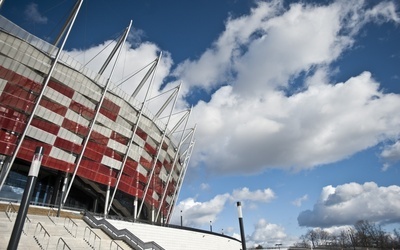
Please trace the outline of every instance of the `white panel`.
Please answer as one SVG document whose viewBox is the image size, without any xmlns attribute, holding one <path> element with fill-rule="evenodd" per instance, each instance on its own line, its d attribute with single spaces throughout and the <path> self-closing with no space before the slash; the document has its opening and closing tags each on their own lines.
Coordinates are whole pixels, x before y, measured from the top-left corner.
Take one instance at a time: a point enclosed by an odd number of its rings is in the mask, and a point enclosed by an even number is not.
<svg viewBox="0 0 400 250">
<path fill-rule="evenodd" d="M 127 146 L 124 145 L 112 139 L 111 138 L 108 142 L 108 147 L 113 149 L 121 153 L 125 154 Z"/>
<path fill-rule="evenodd" d="M 72 99 L 80 104 L 82 104 L 82 105 L 91 109 L 95 109 L 96 105 L 88 99 L 79 93 L 75 91 L 73 96 Z"/>
<path fill-rule="evenodd" d="M 44 95 L 55 102 L 60 104 L 66 107 L 69 107 L 71 102 L 71 99 L 64 95 L 60 93 L 49 87 L 47 88 L 46 89 Z"/>
<path fill-rule="evenodd" d="M 177 162 L 175 165 L 175 169 L 178 171 L 181 171 L 182 167 L 182 165 Z"/>
<path fill-rule="evenodd" d="M 149 137 L 148 136 L 146 141 L 152 148 L 157 149 L 157 146 L 153 139 Z"/>
<path fill-rule="evenodd" d="M 117 127 L 117 126 L 114 121 L 113 121 L 107 117 L 100 113 L 99 113 L 97 117 L 96 123 L 97 122 L 98 122 L 105 125 L 106 126 L 110 128 L 114 128 Z"/>
<path fill-rule="evenodd" d="M 36 127 L 30 126 L 27 131 L 27 135 L 39 141 L 41 141 L 51 145 L 55 145 L 54 144 L 56 137 L 56 136 L 49 133 Z"/>
<path fill-rule="evenodd" d="M 140 137 L 141 136 L 135 135 L 134 139 L 132 140 L 141 147 L 144 147 L 145 141 Z"/>
<path fill-rule="evenodd" d="M 121 166 L 121 162 L 111 158 L 105 155 L 102 158 L 101 163 L 114 169 L 120 170 Z"/>
<path fill-rule="evenodd" d="M 139 162 L 141 154 L 141 153 L 143 150 L 143 149 L 138 147 L 135 145 L 131 145 L 131 146 L 128 156 L 132 159 L 138 162 Z"/>
<path fill-rule="evenodd" d="M 64 117 L 50 110 L 39 105 L 37 109 L 36 116 L 38 116 L 55 124 L 59 126 L 63 125 L 62 124 L 63 118 Z"/>
<path fill-rule="evenodd" d="M 70 163 L 74 163 L 76 158 L 75 156 L 69 153 L 59 149 L 55 147 L 52 147 L 49 155 L 54 158 L 65 161 Z"/>
<path fill-rule="evenodd" d="M 147 176 L 148 172 L 143 166 L 139 164 L 138 167 L 138 172 L 145 176 Z"/>
<path fill-rule="evenodd" d="M 82 138 L 66 129 L 61 127 L 59 131 L 57 136 L 61 138 L 77 144 L 82 144 L 83 139 Z"/>
<path fill-rule="evenodd" d="M 159 198 L 158 194 L 154 191 L 153 192 L 152 197 L 154 198 L 152 199 L 158 200 Z"/>
<path fill-rule="evenodd" d="M 168 155 L 172 156 L 170 157 L 173 158 L 174 158 L 175 152 L 174 148 L 175 147 L 171 146 L 169 147 L 168 147 L 167 151 Z"/>
<path fill-rule="evenodd" d="M 165 168 L 166 167 L 162 167 L 160 172 L 159 175 L 160 179 L 165 182 L 167 182 L 168 176 L 168 174 Z"/>
<path fill-rule="evenodd" d="M 89 121 L 75 112 L 69 109 L 68 109 L 65 117 L 83 126 L 87 127 L 89 125 Z"/>
<path fill-rule="evenodd" d="M 112 130 L 103 126 L 96 124 L 94 124 L 93 129 L 97 132 L 105 136 L 105 137 L 110 138 L 112 131 Z"/>
<path fill-rule="evenodd" d="M 4 88 L 6 85 L 8 81 L 4 80 L 5 79 L 0 79 L 0 93 L 2 93 L 4 89 Z"/>
<path fill-rule="evenodd" d="M 146 153 L 148 152 L 144 150 L 142 152 L 142 157 L 149 161 L 153 160 L 151 159 L 153 158 L 149 155 L 151 154 Z"/>
<path fill-rule="evenodd" d="M 180 177 L 176 174 L 175 170 L 172 175 L 174 181 L 177 182 L 179 178 Z"/>
</svg>

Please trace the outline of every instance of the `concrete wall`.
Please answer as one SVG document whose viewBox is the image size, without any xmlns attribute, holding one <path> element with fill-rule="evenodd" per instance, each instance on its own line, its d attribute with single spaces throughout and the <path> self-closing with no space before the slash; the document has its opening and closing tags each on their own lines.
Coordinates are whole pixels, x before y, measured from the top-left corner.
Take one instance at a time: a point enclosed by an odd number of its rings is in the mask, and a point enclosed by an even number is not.
<svg viewBox="0 0 400 250">
<path fill-rule="evenodd" d="M 153 241 L 162 247 L 167 250 L 220 250 L 222 249 L 237 250 L 241 249 L 241 242 L 236 240 L 221 236 L 200 232 L 191 231 L 180 229 L 157 226 L 145 224 L 111 220 L 107 220 L 114 226 L 119 229 L 127 229 L 137 236 L 142 240 L 146 242 Z"/>
</svg>

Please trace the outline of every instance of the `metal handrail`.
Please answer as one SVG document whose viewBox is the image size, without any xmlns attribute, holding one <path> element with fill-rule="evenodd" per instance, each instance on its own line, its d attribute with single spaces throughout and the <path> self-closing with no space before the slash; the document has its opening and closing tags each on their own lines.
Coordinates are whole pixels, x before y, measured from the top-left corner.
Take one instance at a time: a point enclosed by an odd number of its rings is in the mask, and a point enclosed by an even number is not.
<svg viewBox="0 0 400 250">
<path fill-rule="evenodd" d="M 41 249 L 47 249 L 49 243 L 50 237 L 50 235 L 40 222 L 38 222 L 35 229 L 34 235 L 33 237 Z M 46 246 L 45 248 L 44 245 L 42 242 L 42 240 L 45 241 L 46 239 L 47 237 L 47 241 Z M 38 237 L 42 234 L 43 234 L 41 238 Z M 39 226 L 39 230 L 38 232 L 38 228 Z"/>
<path fill-rule="evenodd" d="M 165 250 L 159 245 L 155 241 L 148 242 L 144 242 L 130 231 L 126 229 L 117 229 L 110 223 L 104 219 L 97 220 L 91 213 L 86 212 L 83 218 L 83 220 L 87 223 L 92 227 L 102 229 L 111 239 L 116 240 L 122 240 L 132 248 L 135 249 L 146 249 L 161 250 Z"/>
<path fill-rule="evenodd" d="M 29 229 L 29 224 L 30 226 L 31 221 L 27 215 L 26 217 L 25 222 L 22 232 L 25 234 L 23 235 L 27 235 L 26 231 Z"/>
<path fill-rule="evenodd" d="M 64 227 L 75 239 L 77 235 L 78 226 L 71 218 L 67 216 L 66 218 L 65 216 L 64 223 Z M 75 232 L 72 231 L 76 230 L 75 231 Z"/>
<path fill-rule="evenodd" d="M 57 214 L 57 213 L 53 207 L 50 207 L 50 209 L 48 211 L 47 217 L 54 223 L 52 224 L 56 224 L 55 221 L 50 217 L 54 217 L 55 218 Z"/>
<path fill-rule="evenodd" d="M 65 241 L 60 237 L 58 240 L 57 244 L 56 249 L 57 250 L 59 249 L 60 241 L 60 239 L 62 244 L 62 248 L 63 250 L 66 249 L 72 250 L 71 249 Z"/>
<path fill-rule="evenodd" d="M 123 250 L 123 246 L 122 248 L 115 240 L 112 240 L 110 244 L 110 250 L 114 249 L 112 248 L 113 244 L 115 244 L 117 248 L 115 249 L 118 250 L 122 249 Z"/>
<path fill-rule="evenodd" d="M 101 245 L 101 239 L 92 229 L 87 226 L 86 225 L 84 232 L 84 240 L 92 249 L 96 249 L 96 243 L 97 241 L 98 243 L 98 247 L 97 249 L 100 249 Z M 88 238 L 86 234 L 86 233 L 88 232 Z"/>
<path fill-rule="evenodd" d="M 5 212 L 8 219 L 12 222 L 12 217 L 13 217 L 17 214 L 17 210 L 13 205 L 11 202 L 7 205 Z"/>
</svg>

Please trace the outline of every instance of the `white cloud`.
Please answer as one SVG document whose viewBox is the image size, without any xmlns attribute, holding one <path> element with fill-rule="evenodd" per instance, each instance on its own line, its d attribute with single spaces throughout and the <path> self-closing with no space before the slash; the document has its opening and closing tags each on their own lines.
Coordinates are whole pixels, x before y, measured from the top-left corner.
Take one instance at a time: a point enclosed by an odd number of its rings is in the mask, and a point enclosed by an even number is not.
<svg viewBox="0 0 400 250">
<path fill-rule="evenodd" d="M 27 5 L 24 11 L 25 16 L 28 21 L 35 23 L 42 24 L 46 24 L 48 20 L 48 18 L 44 16 L 40 13 L 38 8 L 38 4 L 34 3 L 30 3 L 32 4 Z"/>
<path fill-rule="evenodd" d="M 270 189 L 259 190 L 251 191 L 246 187 L 245 187 L 241 189 L 237 189 L 233 191 L 231 199 L 234 201 L 246 201 L 265 202 L 263 203 L 270 202 L 273 198 L 274 200 L 275 196 L 274 192 Z"/>
<path fill-rule="evenodd" d="M 257 190 L 251 191 L 246 187 L 239 190 L 234 190 L 231 194 L 225 193 L 227 194 L 216 195 L 215 197 L 208 201 L 201 202 L 196 200 L 198 198 L 188 198 L 179 202 L 177 205 L 171 218 L 171 224 L 179 224 L 180 222 L 181 210 L 182 212 L 183 222 L 184 226 L 197 227 L 208 225 L 210 221 L 215 222 L 218 218 L 219 215 L 223 210 L 226 203 L 229 202 L 244 201 L 242 202 L 250 201 L 253 203 L 261 202 L 265 203 L 271 201 L 275 197 L 274 193 L 271 189 Z"/>
<path fill-rule="evenodd" d="M 385 161 L 383 170 L 388 170 L 386 169 L 390 167 L 390 164 L 400 161 L 400 141 L 398 141 L 394 143 L 395 144 L 385 146 L 381 153 L 381 158 Z"/>
<path fill-rule="evenodd" d="M 379 187 L 375 182 L 367 182 L 363 184 L 352 183 L 336 186 L 338 187 L 327 186 L 322 190 L 319 201 L 315 204 L 313 209 L 301 212 L 297 219 L 300 226 L 315 227 L 319 227 L 323 228 L 327 227 L 347 225 L 353 225 L 359 220 L 368 220 L 372 222 L 387 223 L 395 223 L 400 221 L 392 218 L 400 218 L 400 202 L 398 198 L 400 195 L 400 186 Z"/>
<path fill-rule="evenodd" d="M 226 202 L 229 197 L 228 193 L 221 195 L 217 195 L 212 199 L 208 201 L 204 202 L 198 202 L 193 198 L 189 198 L 182 201 L 176 206 L 175 211 L 171 219 L 171 224 L 178 224 L 178 218 L 180 221 L 180 211 L 182 211 L 183 225 L 190 227 L 200 227 L 206 225 L 208 225 L 210 221 L 215 221 L 223 209 Z"/>
<path fill-rule="evenodd" d="M 256 246 L 260 245 L 265 246 L 273 246 L 276 244 L 282 244 L 282 243 L 287 237 L 286 233 L 284 232 L 284 228 L 276 224 L 269 223 L 264 219 L 260 219 L 254 227 L 254 232 L 245 240 L 249 242 L 248 243 L 248 244 Z"/>
<path fill-rule="evenodd" d="M 206 183 L 201 183 L 200 188 L 200 189 L 204 191 L 205 190 L 209 190 L 210 189 L 210 185 Z"/>
<path fill-rule="evenodd" d="M 298 198 L 292 202 L 292 204 L 298 207 L 299 207 L 301 206 L 303 202 L 308 200 L 308 196 L 307 194 L 303 196 L 299 198 Z"/>
<path fill-rule="evenodd" d="M 260 2 L 248 15 L 227 19 L 225 30 L 207 51 L 196 60 L 188 60 L 178 65 L 172 74 L 176 77 L 176 81 L 166 83 L 165 79 L 170 76 L 173 64 L 172 55 L 165 51 L 159 65 L 150 97 L 158 95 L 166 84 L 165 90 L 183 82 L 182 94 L 189 95 L 198 87 L 208 91 L 215 90 L 209 102 L 201 101 L 194 107 L 191 117 L 191 123 L 197 123 L 196 144 L 191 159 L 191 163 L 205 165 L 208 169 L 222 173 L 257 173 L 269 168 L 280 168 L 296 170 L 307 169 L 343 159 L 383 141 L 396 139 L 400 132 L 399 95 L 384 93 L 368 71 L 340 83 L 329 82 L 329 65 L 351 48 L 355 36 L 362 26 L 371 21 L 399 21 L 394 4 L 382 3 L 368 9 L 360 2 L 337 1 L 328 5 L 293 4 L 285 11 L 280 1 Z M 112 80 L 116 85 L 158 57 L 161 49 L 151 42 L 136 44 L 135 34 L 140 37 L 144 34 L 131 33 L 131 37 L 125 46 Z M 107 41 L 84 51 L 76 50 L 68 52 L 82 63 L 91 62 L 87 65 L 97 72 L 116 42 Z M 146 71 L 143 70 L 119 86 L 129 94 L 133 92 Z M 307 77 L 294 91 L 291 85 L 301 72 Z M 155 99 L 149 106 L 150 110 L 157 111 L 165 99 Z M 181 98 L 176 105 L 182 110 L 190 105 Z M 137 98 L 142 101 L 145 92 L 144 88 Z"/>
<path fill-rule="evenodd" d="M 386 140 L 396 138 L 400 132 L 400 96 L 383 92 L 371 73 L 366 71 L 339 83 L 329 82 L 330 70 L 329 65 L 350 49 L 359 30 L 367 23 L 376 20 L 376 16 L 382 16 L 388 20 L 398 21 L 397 17 L 390 7 L 376 7 L 369 10 L 359 2 L 350 4 L 345 1 L 338 1 L 329 5 L 319 5 L 294 4 L 285 12 L 279 4 L 260 3 L 249 15 L 227 21 L 225 30 L 214 44 L 212 52 L 208 51 L 198 60 L 181 64 L 175 74 L 190 86 L 200 86 L 208 91 L 212 86 L 215 90 L 209 102 L 200 101 L 194 108 L 192 118 L 198 125 L 196 146 L 191 161 L 195 163 L 201 163 L 213 171 L 221 172 L 252 173 L 262 172 L 267 168 L 282 168 L 296 170 L 307 169 L 341 160 Z M 291 84 L 301 73 L 305 73 L 306 78 L 294 91 Z"/>
</svg>

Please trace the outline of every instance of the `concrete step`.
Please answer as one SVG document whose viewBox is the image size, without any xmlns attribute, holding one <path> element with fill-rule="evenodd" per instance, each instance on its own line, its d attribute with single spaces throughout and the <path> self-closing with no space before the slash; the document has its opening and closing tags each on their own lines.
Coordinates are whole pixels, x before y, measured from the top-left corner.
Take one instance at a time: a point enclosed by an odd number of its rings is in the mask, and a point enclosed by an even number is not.
<svg viewBox="0 0 400 250">
<path fill-rule="evenodd" d="M 18 250 L 32 250 L 41 249 L 39 245 L 40 243 L 44 249 L 67 249 L 69 248 L 74 250 L 89 249 L 110 250 L 131 249 L 127 244 L 120 240 L 114 241 L 105 233 L 100 229 L 91 228 L 81 219 L 73 219 L 62 217 L 51 217 L 40 215 L 27 214 L 29 219 L 25 221 L 24 227 L 24 231 L 21 235 L 18 247 Z M 15 222 L 16 216 L 11 219 L 14 221 L 10 221 L 4 212 L 0 212 L 0 250 L 7 248 Z M 70 232 L 66 229 L 67 227 Z"/>
</svg>

